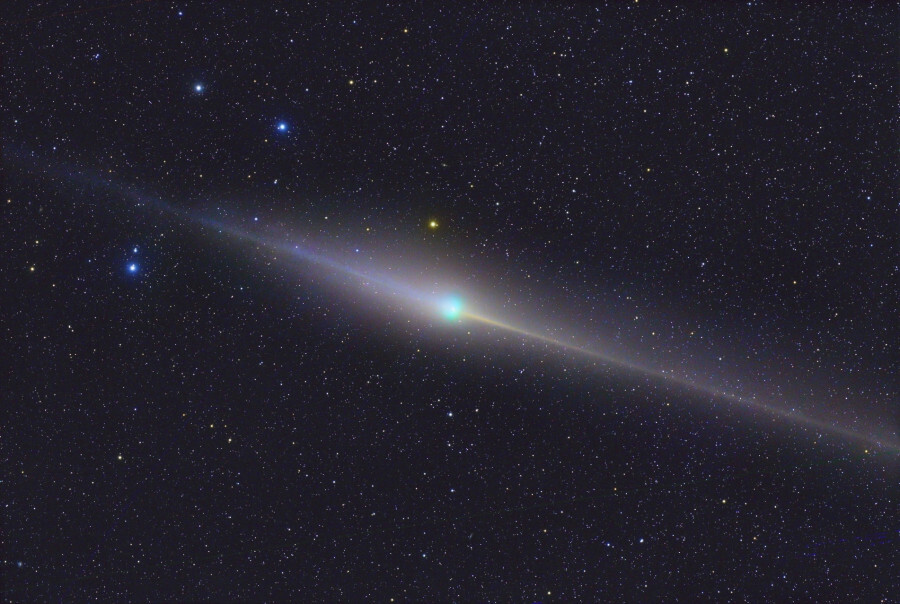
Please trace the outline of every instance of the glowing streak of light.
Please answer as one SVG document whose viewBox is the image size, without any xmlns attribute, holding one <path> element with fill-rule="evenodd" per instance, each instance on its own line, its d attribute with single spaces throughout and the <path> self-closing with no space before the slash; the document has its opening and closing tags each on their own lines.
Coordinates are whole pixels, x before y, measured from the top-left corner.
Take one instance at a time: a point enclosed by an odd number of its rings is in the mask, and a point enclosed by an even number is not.
<svg viewBox="0 0 900 604">
<path fill-rule="evenodd" d="M 544 335 L 470 311 L 462 311 L 460 317 L 513 333 L 598 360 L 635 374 L 653 378 L 747 408 L 761 411 L 773 416 L 785 419 L 806 428 L 839 435 L 849 439 L 873 445 L 894 453 L 900 453 L 900 443 L 889 441 L 864 434 L 818 419 L 796 411 L 783 408 L 773 404 L 723 391 L 647 367 L 619 359 L 594 350 Z"/>
<path fill-rule="evenodd" d="M 547 336 L 466 309 L 459 297 L 439 299 L 403 282 L 378 272 L 356 268 L 308 248 L 275 241 L 225 223 L 188 212 L 160 198 L 138 192 L 101 176 L 70 169 L 66 170 L 34 164 L 34 158 L 4 146 L 4 151 L 17 162 L 48 175 L 71 179 L 90 186 L 98 186 L 122 196 L 140 206 L 149 205 L 163 212 L 255 244 L 355 278 L 363 288 L 376 284 L 386 289 L 385 293 L 414 301 L 440 313 L 445 319 L 453 321 L 468 319 L 601 361 L 634 374 L 656 379 L 750 409 L 762 411 L 774 417 L 786 419 L 801 427 L 842 436 L 849 440 L 867 443 L 893 453 L 900 453 L 900 443 L 895 439 L 887 440 L 871 436 L 766 402 L 722 391 L 684 378 L 610 356 L 604 353 Z"/>
</svg>

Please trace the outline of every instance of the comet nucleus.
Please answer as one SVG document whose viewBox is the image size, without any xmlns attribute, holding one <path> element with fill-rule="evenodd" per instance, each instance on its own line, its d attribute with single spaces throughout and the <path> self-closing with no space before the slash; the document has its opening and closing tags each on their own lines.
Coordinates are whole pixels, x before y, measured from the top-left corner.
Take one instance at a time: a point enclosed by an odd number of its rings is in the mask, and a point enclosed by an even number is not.
<svg viewBox="0 0 900 604">
<path fill-rule="evenodd" d="M 450 321 L 456 320 L 460 318 L 463 308 L 463 301 L 457 296 L 452 296 L 442 300 L 440 307 L 440 312 L 444 318 Z"/>
</svg>

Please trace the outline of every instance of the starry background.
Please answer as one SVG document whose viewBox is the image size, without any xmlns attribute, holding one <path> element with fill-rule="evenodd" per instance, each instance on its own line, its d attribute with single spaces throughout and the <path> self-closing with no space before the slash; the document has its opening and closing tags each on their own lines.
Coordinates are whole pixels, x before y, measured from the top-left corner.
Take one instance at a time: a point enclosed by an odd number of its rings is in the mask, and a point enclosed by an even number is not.
<svg viewBox="0 0 900 604">
<path fill-rule="evenodd" d="M 159 196 L 175 206 L 241 222 L 285 225 L 366 250 L 411 249 L 461 268 L 472 286 L 488 283 L 551 317 L 561 307 L 586 338 L 610 333 L 650 355 L 694 360 L 725 380 L 744 379 L 800 391 L 814 383 L 826 393 L 816 410 L 853 428 L 881 422 L 882 433 L 896 433 L 898 384 L 897 9 L 889 3 L 827 3 L 799 8 L 754 2 L 679 5 L 646 3 L 581 4 L 183 3 L 149 1 L 103 7 L 95 3 L 8 3 L 3 10 L 3 273 L 2 593 L 5 601 L 576 601 L 890 601 L 898 595 L 897 455 L 741 412 L 690 393 L 629 378 L 540 344 L 416 323 L 328 285 L 326 277 L 161 215 L 108 188 L 73 177 L 86 172 Z"/>
</svg>

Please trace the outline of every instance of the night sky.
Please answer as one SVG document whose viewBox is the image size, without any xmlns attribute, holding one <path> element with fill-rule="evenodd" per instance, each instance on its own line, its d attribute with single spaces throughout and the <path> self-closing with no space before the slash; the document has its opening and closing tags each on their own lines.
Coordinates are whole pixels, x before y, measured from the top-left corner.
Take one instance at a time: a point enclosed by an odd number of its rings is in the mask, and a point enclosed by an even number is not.
<svg viewBox="0 0 900 604">
<path fill-rule="evenodd" d="M 775 3 L 406 3 L 150 2 L 12 2 L 2 10 L 3 308 L 0 590 L 5 601 L 361 601 L 896 602 L 900 591 L 900 438 L 900 214 L 898 210 L 898 7 L 888 2 Z"/>
</svg>

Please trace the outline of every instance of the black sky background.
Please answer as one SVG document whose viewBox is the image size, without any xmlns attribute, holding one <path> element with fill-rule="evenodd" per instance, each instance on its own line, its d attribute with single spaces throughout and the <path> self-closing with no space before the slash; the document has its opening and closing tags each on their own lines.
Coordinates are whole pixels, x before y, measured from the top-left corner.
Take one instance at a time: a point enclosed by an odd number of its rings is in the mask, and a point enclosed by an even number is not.
<svg viewBox="0 0 900 604">
<path fill-rule="evenodd" d="M 137 3 L 105 8 L 89 3 L 10 3 L 3 12 L 4 287 L 2 592 L 6 601 L 889 601 L 897 591 L 897 454 L 734 409 L 721 401 L 643 380 L 538 344 L 411 322 L 329 282 L 329 276 L 242 246 L 115 192 L 104 180 L 220 219 L 277 225 L 373 253 L 416 254 L 459 269 L 469 287 L 493 287 L 554 324 L 581 329 L 585 341 L 611 334 L 648 357 L 684 361 L 728 382 L 825 395 L 795 404 L 859 431 L 896 435 L 898 378 L 897 9 L 888 3 L 829 3 L 798 8 L 776 3 L 613 4 Z"/>
</svg>

